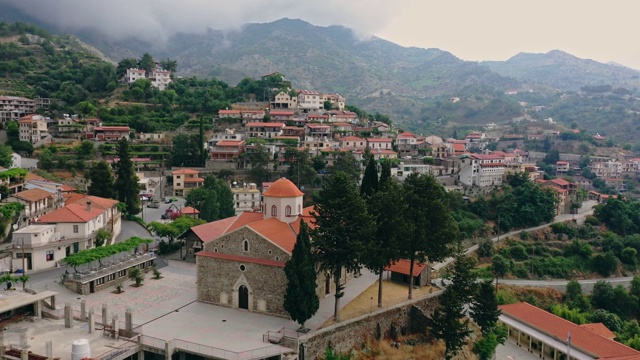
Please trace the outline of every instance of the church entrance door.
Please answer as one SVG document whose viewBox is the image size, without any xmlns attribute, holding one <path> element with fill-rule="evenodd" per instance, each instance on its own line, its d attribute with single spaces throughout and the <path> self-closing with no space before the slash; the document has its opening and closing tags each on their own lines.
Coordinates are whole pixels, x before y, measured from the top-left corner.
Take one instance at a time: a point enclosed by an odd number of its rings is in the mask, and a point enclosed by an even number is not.
<svg viewBox="0 0 640 360">
<path fill-rule="evenodd" d="M 248 305 L 249 299 L 248 289 L 246 286 L 242 285 L 239 289 L 239 308 L 244 309 L 248 309 Z"/>
</svg>

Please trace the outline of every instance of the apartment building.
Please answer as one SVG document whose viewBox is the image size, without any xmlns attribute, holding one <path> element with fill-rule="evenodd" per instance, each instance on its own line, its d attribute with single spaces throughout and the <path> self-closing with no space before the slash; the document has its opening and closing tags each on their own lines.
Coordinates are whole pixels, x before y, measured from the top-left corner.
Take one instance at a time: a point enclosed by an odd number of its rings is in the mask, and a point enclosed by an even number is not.
<svg viewBox="0 0 640 360">
<path fill-rule="evenodd" d="M 40 115 L 28 115 L 23 117 L 18 121 L 19 127 L 19 137 L 21 141 L 25 141 L 34 144 L 49 137 L 49 135 L 46 118 Z"/>
<path fill-rule="evenodd" d="M 237 216 L 246 211 L 259 211 L 262 207 L 262 195 L 260 191 L 255 183 L 251 183 L 247 184 L 246 183 L 241 186 L 237 185 L 232 186 L 231 189 L 234 199 L 234 208 Z"/>
<path fill-rule="evenodd" d="M 36 105 L 34 100 L 28 98 L 13 96 L 0 96 L 0 123 L 4 124 L 8 121 L 17 121 L 28 114 L 34 113 L 36 109 Z"/>
<path fill-rule="evenodd" d="M 464 155 L 460 158 L 461 168 L 458 179 L 460 183 L 469 186 L 477 186 L 481 187 L 494 186 L 500 186 L 502 183 L 502 179 L 505 172 L 504 158 L 496 155 L 472 154 L 468 156 Z"/>
<path fill-rule="evenodd" d="M 251 122 L 244 125 L 247 132 L 247 137 L 252 138 L 270 138 L 282 135 L 285 124 L 280 122 Z"/>
<path fill-rule="evenodd" d="M 199 177 L 199 171 L 192 169 L 184 168 L 182 169 L 175 170 L 172 172 L 173 180 L 173 196 L 179 196 L 186 197 L 189 192 L 194 189 L 201 187 L 204 183 L 204 178 Z"/>
<path fill-rule="evenodd" d="M 324 103 L 322 94 L 316 91 L 306 90 L 298 90 L 298 110 L 305 113 L 319 110 L 324 108 Z"/>
</svg>

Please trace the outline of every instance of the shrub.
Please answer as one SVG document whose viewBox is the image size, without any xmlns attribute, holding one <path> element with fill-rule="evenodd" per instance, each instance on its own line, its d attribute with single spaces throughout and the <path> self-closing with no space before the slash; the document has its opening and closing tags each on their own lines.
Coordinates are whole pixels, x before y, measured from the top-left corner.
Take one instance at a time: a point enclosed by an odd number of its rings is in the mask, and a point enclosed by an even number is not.
<svg viewBox="0 0 640 360">
<path fill-rule="evenodd" d="M 137 287 L 141 286 L 144 279 L 144 273 L 138 268 L 132 268 L 131 270 L 130 268 L 128 275 L 129 279 L 130 279 L 135 282 L 135 286 Z"/>
<path fill-rule="evenodd" d="M 520 239 L 524 240 L 528 240 L 530 236 L 529 232 L 523 230 L 523 231 L 520 232 Z"/>
<path fill-rule="evenodd" d="M 493 242 L 489 239 L 483 239 L 479 241 L 477 253 L 479 257 L 489 257 L 493 256 L 494 252 L 494 246 Z"/>
<path fill-rule="evenodd" d="M 585 220 L 585 225 L 598 226 L 600 223 L 599 219 L 595 216 L 591 215 L 588 215 Z"/>
<path fill-rule="evenodd" d="M 609 251 L 605 253 L 600 253 L 592 258 L 592 267 L 594 271 L 604 276 L 609 276 L 613 274 L 617 270 L 618 264 L 618 259 L 613 252 Z"/>
<path fill-rule="evenodd" d="M 513 269 L 512 272 L 513 275 L 519 278 L 528 278 L 529 276 L 529 274 L 527 268 L 522 264 L 516 264 Z"/>
<path fill-rule="evenodd" d="M 525 260 L 529 257 L 524 246 L 520 244 L 517 244 L 512 246 L 509 249 L 509 253 L 512 258 L 519 261 Z"/>
<path fill-rule="evenodd" d="M 157 268 L 155 265 L 152 267 L 152 271 L 155 279 L 160 279 L 161 275 L 161 273 Z"/>
</svg>

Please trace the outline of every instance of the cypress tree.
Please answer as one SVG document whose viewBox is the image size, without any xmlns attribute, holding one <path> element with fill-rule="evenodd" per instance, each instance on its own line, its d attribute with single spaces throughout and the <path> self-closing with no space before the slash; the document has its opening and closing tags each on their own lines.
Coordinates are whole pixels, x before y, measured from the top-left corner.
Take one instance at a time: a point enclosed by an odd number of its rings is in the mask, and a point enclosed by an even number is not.
<svg viewBox="0 0 640 360">
<path fill-rule="evenodd" d="M 374 193 L 378 191 L 378 176 L 376 164 L 373 156 L 370 156 L 365 170 L 360 189 L 360 195 L 368 197 L 372 196 Z"/>
<path fill-rule="evenodd" d="M 498 318 L 501 312 L 498 308 L 498 303 L 492 282 L 490 280 L 481 282 L 477 293 L 473 297 L 470 307 L 470 314 L 472 318 L 481 329 L 483 334 L 487 334 L 497 324 Z"/>
<path fill-rule="evenodd" d="M 140 188 L 138 181 L 139 180 L 135 173 L 135 169 L 129 152 L 128 141 L 125 137 L 117 143 L 117 149 L 119 160 L 116 166 L 116 172 L 117 176 L 115 186 L 117 190 L 118 200 L 127 206 L 125 210 L 127 214 L 137 214 L 141 211 L 139 194 Z"/>
<path fill-rule="evenodd" d="M 319 301 L 316 291 L 316 273 L 311 251 L 311 247 L 308 229 L 305 222 L 301 221 L 299 234 L 290 259 L 285 263 L 285 271 L 288 281 L 284 302 L 284 308 L 290 315 L 293 320 L 301 324 L 301 330 L 304 330 L 304 323 L 316 313 L 319 307 Z"/>
<path fill-rule="evenodd" d="M 89 178 L 91 182 L 88 188 L 88 194 L 104 198 L 114 199 L 116 198 L 115 181 L 111 166 L 105 161 L 100 161 L 93 164 L 89 172 Z"/>
<path fill-rule="evenodd" d="M 390 182 L 391 176 L 391 165 L 388 159 L 382 163 L 381 173 L 379 181 L 379 188 L 384 188 L 385 184 L 387 184 L 389 180 Z"/>
</svg>

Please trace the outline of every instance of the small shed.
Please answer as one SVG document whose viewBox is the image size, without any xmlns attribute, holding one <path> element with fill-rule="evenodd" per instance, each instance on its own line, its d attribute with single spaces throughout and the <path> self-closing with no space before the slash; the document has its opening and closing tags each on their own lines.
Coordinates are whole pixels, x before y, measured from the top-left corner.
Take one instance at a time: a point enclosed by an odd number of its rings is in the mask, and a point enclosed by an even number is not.
<svg viewBox="0 0 640 360">
<path fill-rule="evenodd" d="M 407 284 L 409 284 L 410 275 L 410 260 L 400 259 L 384 269 L 390 273 L 389 278 L 392 281 Z M 430 268 L 428 264 L 415 262 L 413 270 L 413 285 L 420 287 L 428 285 L 430 280 Z"/>
<path fill-rule="evenodd" d="M 195 218 L 199 218 L 200 211 L 192 207 L 188 206 L 187 207 L 181 208 L 180 211 L 180 215 L 186 215 Z"/>
</svg>

